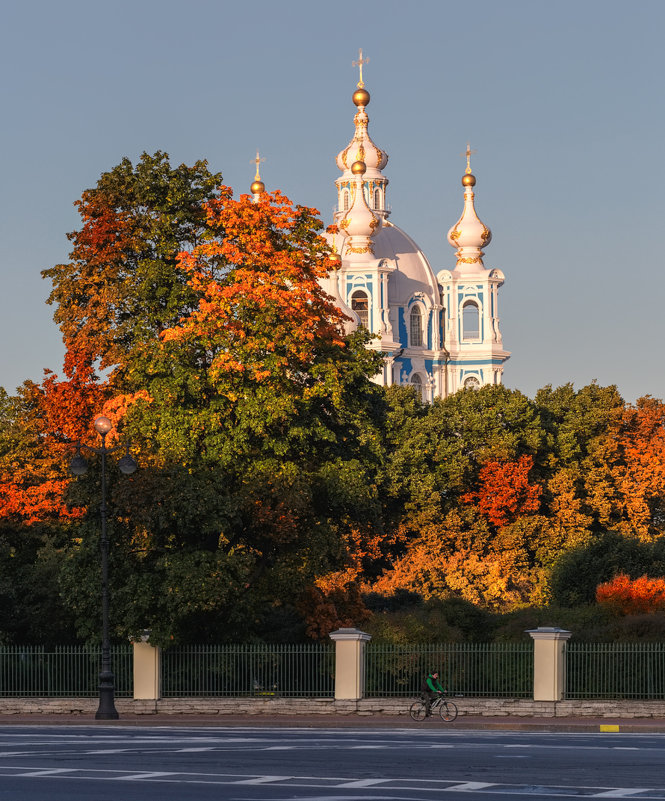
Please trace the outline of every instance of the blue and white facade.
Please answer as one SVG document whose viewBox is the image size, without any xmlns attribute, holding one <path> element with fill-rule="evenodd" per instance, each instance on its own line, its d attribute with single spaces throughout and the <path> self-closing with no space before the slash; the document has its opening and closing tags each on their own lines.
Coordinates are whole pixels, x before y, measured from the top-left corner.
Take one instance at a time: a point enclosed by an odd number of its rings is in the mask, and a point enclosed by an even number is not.
<svg viewBox="0 0 665 801">
<path fill-rule="evenodd" d="M 355 133 L 351 142 L 336 158 L 342 176 L 336 180 L 338 200 L 335 222 L 339 233 L 329 237 L 342 262 L 323 287 L 338 299 L 341 309 L 352 318 L 348 330 L 362 324 L 378 337 L 372 345 L 384 354 L 384 369 L 375 379 L 383 385 L 406 384 L 418 387 L 425 400 L 446 396 L 460 389 L 501 383 L 503 364 L 511 355 L 503 349 L 498 317 L 498 291 L 504 280 L 501 270 L 484 268 L 482 248 L 488 244 L 492 234 L 475 213 L 473 187 L 476 181 L 468 165 L 462 181 L 464 188 L 464 211 L 447 236 L 456 253 L 456 267 L 435 273 L 423 252 L 406 233 L 390 221 L 386 198 L 388 180 L 382 172 L 388 161 L 388 155 L 377 147 L 369 136 L 366 108 L 370 96 L 360 82 L 353 98 L 358 110 L 354 117 Z"/>
</svg>

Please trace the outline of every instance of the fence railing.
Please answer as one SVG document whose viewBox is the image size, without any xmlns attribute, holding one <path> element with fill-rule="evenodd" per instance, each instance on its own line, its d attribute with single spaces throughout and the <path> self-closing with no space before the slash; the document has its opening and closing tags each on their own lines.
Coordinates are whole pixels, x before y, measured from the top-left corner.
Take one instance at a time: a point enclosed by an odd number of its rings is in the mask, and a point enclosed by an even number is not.
<svg viewBox="0 0 665 801">
<path fill-rule="evenodd" d="M 428 672 L 437 668 L 443 687 L 452 694 L 475 696 L 510 697 L 516 698 L 531 697 L 533 692 L 533 641 L 521 643 L 486 643 L 482 644 L 462 643 L 403 645 L 390 645 L 369 642 L 366 647 L 366 697 L 413 696 L 420 692 L 421 682 Z"/>
<path fill-rule="evenodd" d="M 161 666 L 161 688 L 163 697 L 212 696 L 235 696 L 334 697 L 335 650 L 332 644 L 317 644 L 263 645 L 259 644 L 228 645 L 176 646 L 163 651 Z"/>
<path fill-rule="evenodd" d="M 588 643 L 568 642 L 565 650 L 566 668 L 564 697 L 571 699 L 584 698 L 595 699 L 660 699 L 665 698 L 665 643 Z"/>
<path fill-rule="evenodd" d="M 161 652 L 161 697 L 223 696 L 329 698 L 335 697 L 335 645 L 331 644 L 273 645 L 258 644 L 174 647 Z M 365 646 L 365 698 L 418 695 L 422 679 L 431 669 L 438 669 L 445 688 L 453 694 L 470 696 L 527 698 L 534 697 L 534 642 L 519 643 L 462 643 L 395 645 L 368 642 Z M 565 699 L 665 699 L 665 643 L 567 643 L 561 654 L 561 670 L 565 680 Z M 97 697 L 100 649 L 87 646 L 0 646 L 0 697 Z M 134 686 L 132 645 L 112 646 L 112 660 L 117 697 L 132 698 Z"/>
<path fill-rule="evenodd" d="M 100 649 L 86 646 L 73 645 L 48 648 L 41 646 L 0 646 L 0 697 L 93 697 L 98 695 L 98 689 L 101 658 Z M 130 644 L 111 647 L 111 654 L 117 697 L 133 697 L 133 675 L 132 648 Z"/>
</svg>

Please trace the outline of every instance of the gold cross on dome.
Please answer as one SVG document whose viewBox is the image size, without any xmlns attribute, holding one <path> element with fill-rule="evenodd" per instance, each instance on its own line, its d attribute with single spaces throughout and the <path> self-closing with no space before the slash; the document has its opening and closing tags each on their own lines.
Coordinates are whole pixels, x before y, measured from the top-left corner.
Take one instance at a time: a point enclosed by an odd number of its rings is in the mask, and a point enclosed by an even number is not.
<svg viewBox="0 0 665 801">
<path fill-rule="evenodd" d="M 249 162 L 256 165 L 256 171 L 255 180 L 260 180 L 259 167 L 260 163 L 264 162 L 266 158 L 261 158 L 259 155 L 259 151 L 257 150 L 255 158 Z"/>
<path fill-rule="evenodd" d="M 478 151 L 472 150 L 469 143 L 467 142 L 466 152 L 460 154 L 463 158 L 465 157 L 467 161 L 467 164 L 465 172 L 467 174 L 471 174 L 470 157 Z"/>
<path fill-rule="evenodd" d="M 359 68 L 359 77 L 358 88 L 363 88 L 364 86 L 362 71 L 363 65 L 369 63 L 370 59 L 368 57 L 364 59 L 362 50 L 360 47 L 358 61 L 353 61 L 351 65 L 355 67 L 358 66 Z"/>
</svg>

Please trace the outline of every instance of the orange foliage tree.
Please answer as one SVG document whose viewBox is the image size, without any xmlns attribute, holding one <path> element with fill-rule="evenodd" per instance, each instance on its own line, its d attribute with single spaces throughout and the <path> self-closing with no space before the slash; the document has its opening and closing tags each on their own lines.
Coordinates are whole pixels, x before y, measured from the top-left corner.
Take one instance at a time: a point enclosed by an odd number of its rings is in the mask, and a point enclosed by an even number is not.
<svg viewBox="0 0 665 801">
<path fill-rule="evenodd" d="M 624 532 L 635 532 L 644 538 L 662 533 L 665 522 L 665 404 L 661 401 L 647 396 L 638 400 L 636 406 L 627 406 L 619 422 L 608 432 L 605 456 L 609 466 L 609 479 L 603 501 L 613 507 L 613 514 L 618 516 L 616 527 Z"/>
<path fill-rule="evenodd" d="M 315 210 L 293 205 L 281 192 L 263 193 L 257 203 L 247 194 L 234 201 L 230 187 L 221 187 L 220 196 L 207 204 L 208 224 L 213 230 L 223 232 L 223 237 L 180 254 L 180 265 L 187 275 L 189 284 L 200 299 L 197 308 L 177 325 L 162 333 L 163 340 L 181 342 L 193 338 L 204 346 L 210 354 L 209 371 L 213 380 L 238 376 L 257 382 L 286 378 L 292 383 L 306 383 L 312 380 L 311 370 L 320 356 L 321 346 L 344 348 L 341 332 L 342 315 L 317 282 L 328 273 L 327 244 L 311 230 Z"/>
<path fill-rule="evenodd" d="M 487 461 L 479 471 L 479 487 L 477 491 L 464 494 L 461 499 L 467 503 L 476 503 L 478 508 L 492 524 L 498 527 L 505 525 L 519 516 L 534 513 L 539 509 L 542 486 L 529 483 L 529 473 L 534 464 L 532 456 L 522 455 L 517 461 L 504 463 L 494 460 Z"/>
</svg>

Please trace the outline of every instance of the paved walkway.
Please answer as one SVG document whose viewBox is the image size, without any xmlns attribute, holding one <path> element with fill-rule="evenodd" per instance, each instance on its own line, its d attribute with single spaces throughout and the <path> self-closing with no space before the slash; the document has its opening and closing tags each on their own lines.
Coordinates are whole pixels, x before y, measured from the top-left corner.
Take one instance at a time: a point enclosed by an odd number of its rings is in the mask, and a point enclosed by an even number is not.
<svg viewBox="0 0 665 801">
<path fill-rule="evenodd" d="M 81 714 L 36 714 L 0 714 L 0 726 L 16 725 L 131 726 L 167 726 L 256 727 L 265 726 L 311 728 L 448 728 L 456 730 L 501 730 L 524 731 L 581 732 L 665 733 L 665 718 L 601 718 L 587 717 L 571 718 L 498 716 L 488 717 L 462 715 L 452 723 L 446 723 L 435 718 L 419 723 L 412 722 L 407 716 L 363 715 L 193 715 L 124 715 L 117 721 L 96 721 L 93 715 Z"/>
</svg>

